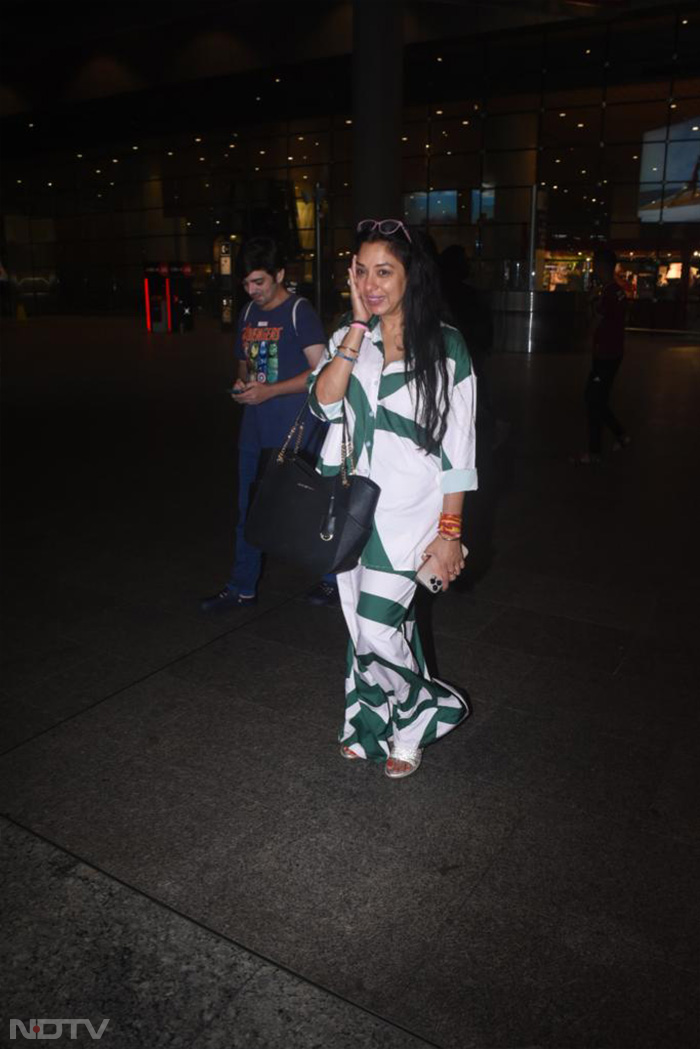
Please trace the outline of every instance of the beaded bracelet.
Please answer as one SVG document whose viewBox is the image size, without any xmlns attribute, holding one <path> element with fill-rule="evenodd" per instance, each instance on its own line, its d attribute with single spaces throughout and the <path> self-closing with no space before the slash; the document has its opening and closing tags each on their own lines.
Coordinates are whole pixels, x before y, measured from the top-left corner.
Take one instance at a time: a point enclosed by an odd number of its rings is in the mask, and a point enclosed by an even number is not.
<svg viewBox="0 0 700 1049">
<path fill-rule="evenodd" d="M 336 357 L 339 357 L 349 362 L 353 365 L 355 365 L 357 361 L 357 357 L 352 357 L 348 355 L 343 353 L 339 349 L 336 353 Z"/>
</svg>

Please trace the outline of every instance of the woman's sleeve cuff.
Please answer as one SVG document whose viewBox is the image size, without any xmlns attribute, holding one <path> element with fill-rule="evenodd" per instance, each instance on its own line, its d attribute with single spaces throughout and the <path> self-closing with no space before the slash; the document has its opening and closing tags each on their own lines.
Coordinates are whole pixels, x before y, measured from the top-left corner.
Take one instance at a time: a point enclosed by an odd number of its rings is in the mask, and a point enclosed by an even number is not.
<svg viewBox="0 0 700 1049">
<path fill-rule="evenodd" d="M 342 418 L 343 400 L 327 404 L 321 405 L 316 396 L 315 389 L 313 386 L 310 391 L 309 402 L 309 407 L 313 415 L 324 421 L 334 422 Z"/>
<path fill-rule="evenodd" d="M 442 473 L 441 478 L 441 489 L 444 494 L 448 494 L 466 491 L 476 490 L 478 487 L 478 477 L 476 469 L 450 469 Z"/>
</svg>

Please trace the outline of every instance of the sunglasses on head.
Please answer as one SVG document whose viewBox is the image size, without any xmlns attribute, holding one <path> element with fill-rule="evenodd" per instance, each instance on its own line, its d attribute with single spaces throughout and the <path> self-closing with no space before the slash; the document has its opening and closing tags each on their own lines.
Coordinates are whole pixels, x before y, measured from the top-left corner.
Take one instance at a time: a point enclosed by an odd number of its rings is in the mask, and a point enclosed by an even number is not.
<svg viewBox="0 0 700 1049">
<path fill-rule="evenodd" d="M 370 219 L 366 219 L 359 222 L 357 229 L 357 233 L 366 232 L 373 232 L 377 229 L 381 235 L 390 236 L 401 230 L 404 234 L 409 242 L 412 243 L 411 237 L 406 226 L 402 221 L 394 219 L 376 220 Z"/>
</svg>

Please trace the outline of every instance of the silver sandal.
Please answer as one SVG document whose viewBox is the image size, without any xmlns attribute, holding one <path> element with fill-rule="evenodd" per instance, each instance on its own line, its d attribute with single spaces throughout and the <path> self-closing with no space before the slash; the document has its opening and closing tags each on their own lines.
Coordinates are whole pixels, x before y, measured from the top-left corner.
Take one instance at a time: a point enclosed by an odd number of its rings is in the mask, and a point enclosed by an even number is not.
<svg viewBox="0 0 700 1049">
<path fill-rule="evenodd" d="M 414 749 L 400 745 L 392 745 L 390 756 L 385 765 L 384 770 L 385 775 L 389 778 L 396 779 L 405 778 L 413 774 L 419 768 L 422 758 L 423 749 L 417 748 Z M 391 770 L 388 766 L 388 761 L 392 759 L 408 764 L 410 768 L 397 771 Z"/>
</svg>

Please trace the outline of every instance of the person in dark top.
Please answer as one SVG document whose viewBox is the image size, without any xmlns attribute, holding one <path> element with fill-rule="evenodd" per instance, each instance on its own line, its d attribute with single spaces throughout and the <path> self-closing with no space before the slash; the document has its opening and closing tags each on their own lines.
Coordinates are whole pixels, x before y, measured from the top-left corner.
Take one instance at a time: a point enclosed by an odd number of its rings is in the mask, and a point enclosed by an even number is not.
<svg viewBox="0 0 700 1049">
<path fill-rule="evenodd" d="M 599 248 L 593 254 L 593 276 L 600 289 L 592 303 L 597 320 L 593 335 L 591 370 L 586 384 L 585 399 L 587 408 L 589 432 L 589 450 L 575 457 L 573 461 L 579 465 L 596 465 L 601 459 L 602 428 L 606 425 L 616 438 L 612 448 L 617 452 L 629 444 L 630 438 L 610 408 L 609 400 L 613 384 L 624 355 L 624 344 L 626 309 L 626 294 L 615 278 L 617 259 L 615 252 L 608 248 Z"/>
<path fill-rule="evenodd" d="M 261 551 L 247 543 L 243 534 L 251 487 L 257 476 L 263 450 L 282 446 L 307 397 L 306 380 L 325 350 L 325 334 L 321 321 L 308 301 L 288 292 L 284 284 L 284 263 L 274 239 L 265 236 L 252 238 L 242 248 L 237 260 L 238 273 L 250 300 L 238 317 L 234 349 L 237 365 L 237 377 L 230 394 L 243 411 L 239 440 L 239 515 L 236 533 L 236 556 L 231 578 L 220 592 L 202 600 L 201 609 L 208 612 L 255 604 L 262 559 Z M 315 604 L 338 604 L 335 577 L 326 577 L 306 596 Z M 310 452 L 320 446 L 319 429 L 325 429 L 307 410 L 302 448 Z"/>
</svg>

